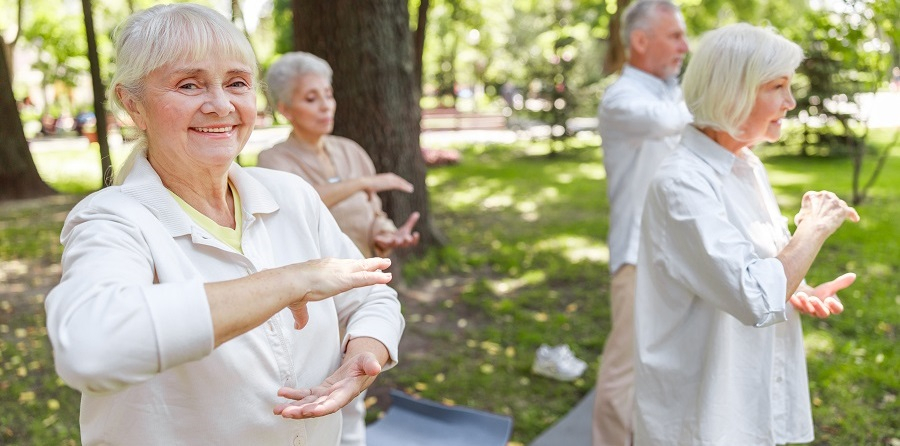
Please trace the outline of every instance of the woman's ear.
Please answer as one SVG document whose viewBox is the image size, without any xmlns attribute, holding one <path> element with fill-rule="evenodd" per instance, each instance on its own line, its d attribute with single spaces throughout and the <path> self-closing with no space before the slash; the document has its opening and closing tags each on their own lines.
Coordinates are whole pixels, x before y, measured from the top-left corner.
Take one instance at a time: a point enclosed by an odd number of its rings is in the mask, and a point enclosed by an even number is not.
<svg viewBox="0 0 900 446">
<path fill-rule="evenodd" d="M 125 108 L 132 120 L 139 129 L 146 131 L 147 129 L 141 106 L 133 94 L 120 85 L 117 85 L 115 89 L 115 93 Z"/>
<path fill-rule="evenodd" d="M 276 110 L 289 122 L 291 121 L 291 117 L 287 111 L 285 106 L 283 102 L 279 102 L 276 107 Z"/>
</svg>

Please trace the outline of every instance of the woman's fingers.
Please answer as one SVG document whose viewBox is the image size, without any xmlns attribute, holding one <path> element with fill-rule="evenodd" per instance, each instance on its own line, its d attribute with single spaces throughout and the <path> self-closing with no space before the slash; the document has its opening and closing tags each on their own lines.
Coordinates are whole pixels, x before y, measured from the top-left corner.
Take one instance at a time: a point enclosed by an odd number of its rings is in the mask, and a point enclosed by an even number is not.
<svg viewBox="0 0 900 446">
<path fill-rule="evenodd" d="M 829 296 L 824 299 L 825 306 L 829 309 L 832 314 L 840 314 L 844 309 L 842 303 L 837 296 Z"/>
</svg>

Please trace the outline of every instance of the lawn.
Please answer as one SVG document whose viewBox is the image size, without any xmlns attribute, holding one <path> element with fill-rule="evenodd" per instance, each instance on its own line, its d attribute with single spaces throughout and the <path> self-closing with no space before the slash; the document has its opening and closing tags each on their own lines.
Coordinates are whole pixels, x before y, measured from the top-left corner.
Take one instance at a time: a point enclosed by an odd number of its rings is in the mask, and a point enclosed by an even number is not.
<svg viewBox="0 0 900 446">
<path fill-rule="evenodd" d="M 411 282 L 403 291 L 407 328 L 400 366 L 380 377 L 370 393 L 376 401 L 386 388 L 396 388 L 436 400 L 514 416 L 513 442 L 525 445 L 569 410 L 593 385 L 598 357 L 608 330 L 607 206 L 602 158 L 598 138 L 571 139 L 566 150 L 550 158 L 546 143 L 522 141 L 511 145 L 460 144 L 461 164 L 432 169 L 428 176 L 434 219 L 451 244 L 407 264 L 405 275 Z M 858 209 L 863 219 L 858 225 L 846 224 L 827 242 L 807 279 L 813 284 L 855 270 L 860 278 L 842 297 L 847 312 L 827 320 L 805 319 L 804 324 L 817 445 L 900 444 L 900 422 L 897 333 L 900 328 L 900 288 L 897 280 L 900 209 L 900 153 L 894 153 L 868 201 Z M 76 444 L 78 394 L 61 383 L 54 372 L 44 324 L 43 297 L 58 277 L 60 248 L 56 239 L 65 213 L 90 186 L 99 182 L 99 174 L 65 175 L 70 166 L 91 165 L 90 153 L 60 151 L 36 154 L 37 166 L 53 185 L 74 195 L 0 205 L 0 444 Z M 785 215 L 793 215 L 804 190 L 827 189 L 849 197 L 851 167 L 848 159 L 787 157 L 766 149 L 764 157 Z M 566 383 L 535 376 L 529 370 L 539 344 L 567 344 L 591 365 L 581 380 Z M 385 401 L 377 401 L 369 415 L 376 418 Z"/>
</svg>

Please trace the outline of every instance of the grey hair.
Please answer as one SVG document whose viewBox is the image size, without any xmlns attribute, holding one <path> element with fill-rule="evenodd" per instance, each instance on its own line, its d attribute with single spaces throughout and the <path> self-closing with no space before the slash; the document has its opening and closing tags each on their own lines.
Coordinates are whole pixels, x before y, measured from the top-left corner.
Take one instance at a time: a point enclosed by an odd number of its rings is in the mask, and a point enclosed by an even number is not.
<svg viewBox="0 0 900 446">
<path fill-rule="evenodd" d="M 740 128 L 752 111 L 760 86 L 783 76 L 791 76 L 805 57 L 800 46 L 777 34 L 773 30 L 754 26 L 744 23 L 739 23 L 726 26 L 706 33 L 702 38 L 683 76 L 682 88 L 686 103 L 694 118 L 694 124 L 698 127 L 724 131 L 735 137 L 740 137 Z"/>
<path fill-rule="evenodd" d="M 623 12 L 622 17 L 621 37 L 625 48 L 629 47 L 631 34 L 636 30 L 652 31 L 656 15 L 661 9 L 680 14 L 680 8 L 669 0 L 639 0 L 630 4 Z"/>
<path fill-rule="evenodd" d="M 332 81 L 333 73 L 332 69 L 326 61 L 319 57 L 307 52 L 291 52 L 285 54 L 270 66 L 266 74 L 266 80 L 267 88 L 270 98 L 276 107 L 280 104 L 290 102 L 293 95 L 297 80 L 304 75 L 313 74 L 319 75 L 327 79 L 329 83 Z"/>
<path fill-rule="evenodd" d="M 246 37 L 221 14 L 207 7 L 188 3 L 157 5 L 132 15 L 116 28 L 114 35 L 116 68 L 108 87 L 107 95 L 114 113 L 127 117 L 127 110 L 116 93 L 116 88 L 121 88 L 138 99 L 142 97 L 148 75 L 155 69 L 177 61 L 196 61 L 205 59 L 212 56 L 232 58 L 245 64 L 252 69 L 255 78 L 258 71 L 256 59 L 253 49 Z M 120 184 L 129 173 L 137 156 L 143 156 L 147 150 L 146 136 L 142 131 L 132 151 L 116 175 L 115 183 Z"/>
</svg>

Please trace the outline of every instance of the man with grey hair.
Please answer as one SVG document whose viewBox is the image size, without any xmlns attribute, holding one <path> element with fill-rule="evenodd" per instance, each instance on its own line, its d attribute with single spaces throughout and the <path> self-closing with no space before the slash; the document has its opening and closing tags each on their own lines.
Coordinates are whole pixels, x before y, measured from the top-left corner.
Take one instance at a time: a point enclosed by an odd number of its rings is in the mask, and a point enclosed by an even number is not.
<svg viewBox="0 0 900 446">
<path fill-rule="evenodd" d="M 627 47 L 627 62 L 620 77 L 605 91 L 598 111 L 607 180 L 610 215 L 608 239 L 612 277 L 610 294 L 612 326 L 603 351 L 597 381 L 593 421 L 593 445 L 629 446 L 632 442 L 632 424 L 634 401 L 634 297 L 640 216 L 650 179 L 663 156 L 676 147 L 683 128 L 693 120 L 684 102 L 676 79 L 688 49 L 685 24 L 679 8 L 668 0 L 637 0 L 623 12 L 623 41 Z"/>
</svg>

